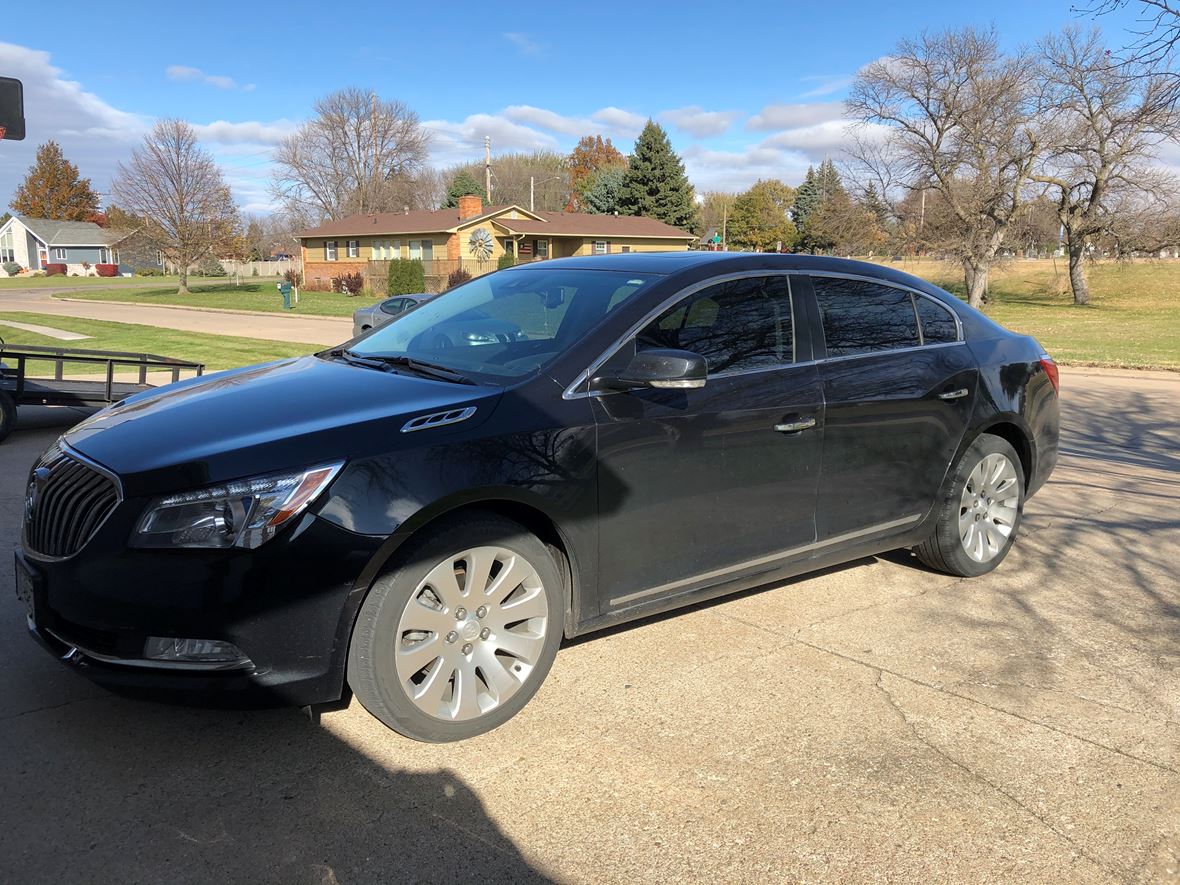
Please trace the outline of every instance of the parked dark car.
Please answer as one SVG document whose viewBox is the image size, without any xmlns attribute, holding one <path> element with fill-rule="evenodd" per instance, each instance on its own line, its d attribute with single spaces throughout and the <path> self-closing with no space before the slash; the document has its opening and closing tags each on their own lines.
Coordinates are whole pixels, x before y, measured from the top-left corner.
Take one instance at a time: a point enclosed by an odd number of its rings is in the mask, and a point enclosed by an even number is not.
<svg viewBox="0 0 1180 885">
<path fill-rule="evenodd" d="M 944 291 L 889 267 L 821 257 L 700 252 L 595 256 L 517 267 L 475 279 L 340 347 L 309 356 L 215 374 L 126 399 L 68 431 L 35 465 L 29 482 L 17 583 L 35 637 L 96 680 L 114 688 L 221 697 L 250 690 L 292 705 L 333 701 L 349 687 L 364 706 L 394 730 L 429 742 L 460 739 L 495 728 L 520 710 L 545 678 L 563 638 L 896 548 L 911 548 L 926 566 L 964 577 L 988 573 L 1005 558 L 1019 529 L 1024 502 L 1047 480 L 1058 456 L 1057 366 L 1033 339 L 1008 332 Z M 522 331 L 515 339 L 464 346 L 445 331 L 472 310 Z"/>
<path fill-rule="evenodd" d="M 373 328 L 377 328 L 393 320 L 394 318 L 435 296 L 425 293 L 392 296 L 374 304 L 367 305 L 356 310 L 353 315 L 353 337 L 359 336 Z"/>
</svg>

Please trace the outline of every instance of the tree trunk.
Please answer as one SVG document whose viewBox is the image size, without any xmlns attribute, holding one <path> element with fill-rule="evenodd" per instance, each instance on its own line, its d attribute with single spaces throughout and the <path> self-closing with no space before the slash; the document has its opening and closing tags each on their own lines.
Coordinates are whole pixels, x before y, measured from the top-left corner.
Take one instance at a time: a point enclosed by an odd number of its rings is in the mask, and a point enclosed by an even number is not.
<svg viewBox="0 0 1180 885">
<path fill-rule="evenodd" d="M 968 259 L 964 259 L 964 271 L 968 297 L 968 304 L 973 308 L 982 309 L 987 297 L 988 268 L 974 265 Z"/>
<path fill-rule="evenodd" d="M 1087 305 L 1089 301 L 1089 288 L 1084 266 L 1085 243 L 1083 238 L 1074 239 L 1070 237 L 1068 243 L 1070 282 L 1075 305 Z"/>
<path fill-rule="evenodd" d="M 188 269 L 187 265 L 182 263 L 179 267 L 179 279 L 178 295 L 186 295 L 190 294 L 188 287 Z"/>
</svg>

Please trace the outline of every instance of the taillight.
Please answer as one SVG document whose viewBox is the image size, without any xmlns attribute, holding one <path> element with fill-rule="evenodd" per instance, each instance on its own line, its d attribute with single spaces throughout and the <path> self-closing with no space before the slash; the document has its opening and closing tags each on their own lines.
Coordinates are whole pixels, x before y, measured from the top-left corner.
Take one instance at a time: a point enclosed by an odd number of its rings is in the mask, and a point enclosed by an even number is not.
<svg viewBox="0 0 1180 885">
<path fill-rule="evenodd" d="M 1054 388 L 1055 392 L 1059 393 L 1059 373 L 1058 366 L 1049 355 L 1045 354 L 1040 357 L 1040 363 Z"/>
</svg>

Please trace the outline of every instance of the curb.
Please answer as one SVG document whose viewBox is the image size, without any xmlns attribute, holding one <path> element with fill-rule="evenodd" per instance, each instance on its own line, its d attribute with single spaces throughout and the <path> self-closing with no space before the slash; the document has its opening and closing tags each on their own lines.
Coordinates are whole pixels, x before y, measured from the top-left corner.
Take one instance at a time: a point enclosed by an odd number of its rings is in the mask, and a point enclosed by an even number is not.
<svg viewBox="0 0 1180 885">
<path fill-rule="evenodd" d="M 154 309 L 165 309 L 195 312 L 262 317 L 273 317 L 285 320 L 307 320 L 351 323 L 351 318 L 343 316 L 327 316 L 316 314 L 309 315 L 274 312 L 178 305 L 172 304 L 144 304 L 140 302 L 129 302 L 104 299 L 88 299 L 51 296 L 54 300 L 72 303 L 99 304 L 109 304 Z"/>
</svg>

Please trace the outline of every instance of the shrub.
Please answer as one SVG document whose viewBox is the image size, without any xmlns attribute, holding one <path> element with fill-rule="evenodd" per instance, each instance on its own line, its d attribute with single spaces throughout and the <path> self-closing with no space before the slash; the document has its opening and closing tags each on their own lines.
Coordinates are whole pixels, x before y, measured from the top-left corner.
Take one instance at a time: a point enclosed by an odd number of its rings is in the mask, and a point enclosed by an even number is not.
<svg viewBox="0 0 1180 885">
<path fill-rule="evenodd" d="M 227 276 L 227 272 L 219 260 L 215 258 L 212 254 L 207 254 L 201 258 L 197 264 L 196 271 L 198 275 L 212 277 L 222 277 Z"/>
<path fill-rule="evenodd" d="M 472 279 L 471 273 L 461 268 L 454 271 L 447 276 L 446 287 L 447 290 L 454 288 L 467 282 Z"/>
<path fill-rule="evenodd" d="M 82 266 L 84 271 L 84 275 L 89 275 L 89 271 L 92 265 L 87 261 L 83 261 Z"/>
<path fill-rule="evenodd" d="M 360 293 L 364 287 L 364 279 L 362 274 L 358 272 L 357 273 L 345 274 L 332 278 L 332 291 L 340 293 L 345 293 L 349 295 L 356 295 Z"/>
<path fill-rule="evenodd" d="M 425 291 L 425 269 L 422 261 L 418 259 L 397 259 L 389 262 L 387 296 L 421 293 Z"/>
<path fill-rule="evenodd" d="M 3 263 L 2 267 L 6 274 L 11 277 L 16 275 L 21 271 L 21 266 L 15 262 L 8 261 Z"/>
<path fill-rule="evenodd" d="M 46 276 L 51 276 L 60 275 L 65 276 L 67 272 L 67 265 L 63 263 L 51 263 L 45 265 Z"/>
<path fill-rule="evenodd" d="M 148 266 L 134 268 L 133 273 L 137 276 L 144 276 L 148 277 L 153 276 L 159 276 L 163 274 L 159 268 Z"/>
<path fill-rule="evenodd" d="M 300 273 L 293 269 L 289 269 L 281 276 L 294 287 L 299 288 L 302 284 L 302 277 Z"/>
<path fill-rule="evenodd" d="M 114 264 L 105 264 L 102 263 L 94 265 L 96 272 L 99 277 L 113 277 L 117 276 L 118 270 L 118 265 Z"/>
<path fill-rule="evenodd" d="M 504 254 L 498 259 L 497 266 L 498 269 L 502 269 L 512 267 L 516 264 L 516 260 L 514 256 L 510 254 Z"/>
<path fill-rule="evenodd" d="M 259 276 L 259 270 L 257 266 L 253 266 L 252 269 L 251 276 L 255 277 Z"/>
</svg>

